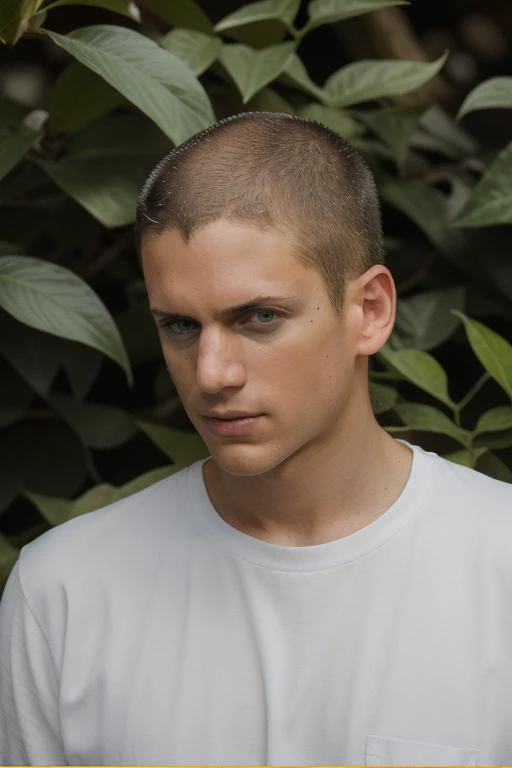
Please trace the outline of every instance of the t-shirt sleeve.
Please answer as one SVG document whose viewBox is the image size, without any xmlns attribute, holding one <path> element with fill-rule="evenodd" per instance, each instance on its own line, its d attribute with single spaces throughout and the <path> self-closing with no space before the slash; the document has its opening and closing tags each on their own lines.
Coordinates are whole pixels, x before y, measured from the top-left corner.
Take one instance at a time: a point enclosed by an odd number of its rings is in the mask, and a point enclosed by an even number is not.
<svg viewBox="0 0 512 768">
<path fill-rule="evenodd" d="M 67 764 L 59 729 L 58 684 L 54 661 L 47 638 L 27 602 L 20 579 L 20 565 L 18 561 L 8 580 L 0 606 L 0 765 L 44 765 Z"/>
</svg>

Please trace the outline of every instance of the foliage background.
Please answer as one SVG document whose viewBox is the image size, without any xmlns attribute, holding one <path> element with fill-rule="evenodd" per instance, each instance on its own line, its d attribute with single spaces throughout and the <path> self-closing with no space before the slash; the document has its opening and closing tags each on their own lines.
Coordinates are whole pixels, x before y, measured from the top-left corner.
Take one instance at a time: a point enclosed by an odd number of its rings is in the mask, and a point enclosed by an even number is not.
<svg viewBox="0 0 512 768">
<path fill-rule="evenodd" d="M 0 257 L 0 582 L 7 576 L 21 546 L 45 529 L 142 487 L 206 454 L 204 447 L 189 425 L 161 360 L 157 335 L 149 316 L 132 233 L 135 194 L 152 166 L 171 146 L 226 115 L 253 109 L 303 114 L 324 122 L 357 146 L 373 166 L 382 199 L 388 263 L 397 279 L 400 303 L 396 332 L 371 369 L 372 398 L 379 420 L 390 431 L 503 480 L 511 482 L 512 406 L 511 296 L 512 148 L 510 141 L 512 10 L 509 3 L 453 0 L 442 4 L 385 0 L 270 0 L 254 3 L 181 0 L 4 0 L 0 10 Z"/>
</svg>

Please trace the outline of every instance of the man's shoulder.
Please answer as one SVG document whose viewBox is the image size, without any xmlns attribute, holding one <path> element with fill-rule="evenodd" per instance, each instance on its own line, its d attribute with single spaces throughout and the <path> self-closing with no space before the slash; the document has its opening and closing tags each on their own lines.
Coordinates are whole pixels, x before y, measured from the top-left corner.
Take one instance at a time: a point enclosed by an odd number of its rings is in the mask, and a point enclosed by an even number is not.
<svg viewBox="0 0 512 768">
<path fill-rule="evenodd" d="M 446 502 L 463 503 L 476 510 L 480 510 L 486 513 L 492 508 L 496 513 L 508 511 L 512 517 L 512 484 L 496 479 L 476 470 L 435 455 L 436 471 L 433 490 L 446 495 Z"/>
<path fill-rule="evenodd" d="M 423 462 L 430 465 L 430 469 L 424 495 L 424 513 L 421 517 L 426 529 L 433 530 L 436 536 L 440 534 L 453 545 L 464 549 L 464 541 L 469 548 L 481 551 L 489 546 L 497 553 L 502 550 L 508 562 L 512 532 L 512 485 L 490 477 L 480 472 L 419 449 Z"/>
<path fill-rule="evenodd" d="M 81 574 L 89 578 L 94 570 L 100 571 L 117 563 L 121 568 L 155 558 L 155 550 L 166 542 L 175 543 L 186 535 L 190 526 L 190 514 L 188 499 L 190 484 L 199 482 L 201 477 L 201 462 L 167 477 L 150 486 L 101 508 L 74 518 L 49 530 L 23 548 L 20 558 L 20 574 L 22 582 L 26 582 L 29 588 L 37 589 L 37 585 L 44 574 L 44 581 L 80 578 Z"/>
</svg>

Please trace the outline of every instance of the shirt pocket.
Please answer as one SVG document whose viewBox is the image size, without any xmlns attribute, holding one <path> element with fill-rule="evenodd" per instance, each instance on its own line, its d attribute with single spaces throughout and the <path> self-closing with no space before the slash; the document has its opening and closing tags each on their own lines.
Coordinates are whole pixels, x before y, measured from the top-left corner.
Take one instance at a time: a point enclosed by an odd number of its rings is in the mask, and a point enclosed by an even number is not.
<svg viewBox="0 0 512 768">
<path fill-rule="evenodd" d="M 479 750 L 472 748 L 467 748 L 395 739 L 386 737 L 368 736 L 366 746 L 366 766 L 373 766 L 381 765 L 398 766 L 477 766 L 479 762 Z"/>
</svg>

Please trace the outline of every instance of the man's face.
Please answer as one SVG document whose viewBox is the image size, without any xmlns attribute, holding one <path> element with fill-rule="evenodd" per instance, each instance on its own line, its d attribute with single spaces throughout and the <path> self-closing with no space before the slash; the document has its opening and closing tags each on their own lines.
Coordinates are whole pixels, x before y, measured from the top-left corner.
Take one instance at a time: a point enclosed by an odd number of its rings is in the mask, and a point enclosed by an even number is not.
<svg viewBox="0 0 512 768">
<path fill-rule="evenodd" d="M 185 410 L 220 468 L 234 475 L 257 475 L 274 469 L 306 451 L 317 450 L 335 439 L 350 407 L 355 386 L 355 323 L 350 302 L 337 314 L 333 309 L 320 271 L 303 263 L 294 253 L 292 242 L 277 230 L 263 230 L 254 225 L 219 220 L 197 231 L 187 244 L 178 229 L 172 228 L 142 242 L 142 261 L 151 309 L 157 322 L 165 360 Z"/>
</svg>

